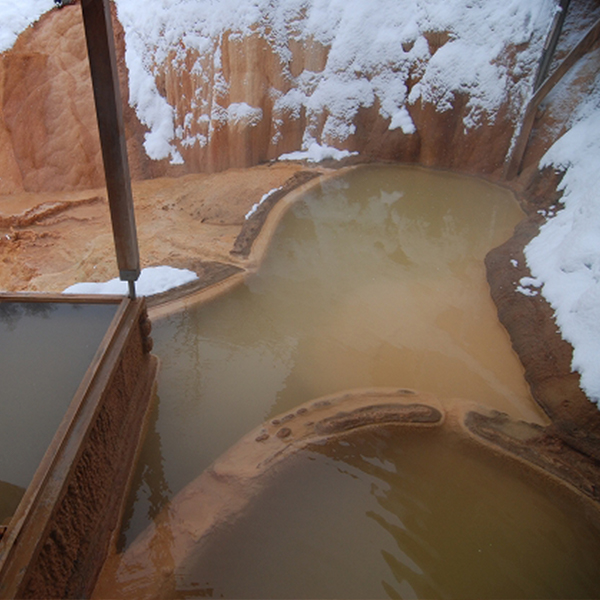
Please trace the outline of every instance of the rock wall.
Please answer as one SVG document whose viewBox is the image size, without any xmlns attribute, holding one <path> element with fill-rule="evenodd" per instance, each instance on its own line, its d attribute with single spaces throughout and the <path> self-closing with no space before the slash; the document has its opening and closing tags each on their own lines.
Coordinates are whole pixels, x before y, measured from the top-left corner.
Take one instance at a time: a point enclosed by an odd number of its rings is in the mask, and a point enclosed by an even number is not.
<svg viewBox="0 0 600 600">
<path fill-rule="evenodd" d="M 85 45 L 82 26 L 75 11 L 53 11 L 36 26 L 28 29 L 22 34 L 13 48 L 2 56 L 3 76 L 2 112 L 6 139 L 10 140 L 9 147 L 3 146 L 2 154 L 13 158 L 13 171 L 21 177 L 2 178 L 4 191 L 9 186 L 35 192 L 101 185 L 101 160 L 91 87 L 86 62 Z"/>
<path fill-rule="evenodd" d="M 267 41 L 256 34 L 245 38 L 226 35 L 216 42 L 211 53 L 200 57 L 195 50 L 187 50 L 184 55 L 174 52 L 157 70 L 158 89 L 174 109 L 176 126 L 185 136 L 183 142 L 176 142 L 178 151 L 184 159 L 186 171 L 218 171 L 233 167 L 250 167 L 299 149 L 307 132 L 323 144 L 359 152 L 364 160 L 392 160 L 499 176 L 515 125 L 505 109 L 496 115 L 493 123 L 485 119 L 478 128 L 468 129 L 464 125 L 469 97 L 465 94 L 456 94 L 452 110 L 440 111 L 435 104 L 419 100 L 407 108 L 416 130 L 412 135 L 389 127 L 390 120 L 381 116 L 377 99 L 371 107 L 361 107 L 352 122 L 356 132 L 341 141 L 327 131 L 328 111 L 311 116 L 311 124 L 304 108 L 278 108 L 276 100 L 294 90 L 294 76 L 301 73 L 322 73 L 331 49 L 313 40 L 303 45 L 290 40 L 291 59 L 286 64 Z M 257 115 L 249 111 L 238 116 L 222 108 L 242 104 L 255 108 Z M 416 80 L 410 72 L 405 82 L 408 96 Z M 429 49 L 432 54 L 438 49 L 433 42 Z M 164 160 L 165 174 L 171 171 Z M 192 68 L 202 63 L 202 69 Z M 208 112 L 212 118 L 202 117 Z"/>
<path fill-rule="evenodd" d="M 200 55 L 197 49 L 176 48 L 154 68 L 156 88 L 173 110 L 176 152 L 184 159 L 175 165 L 167 159 L 150 160 L 143 146 L 147 130 L 129 104 L 129 86 L 123 29 L 113 14 L 125 115 L 127 140 L 132 175 L 135 180 L 257 165 L 300 148 L 308 130 L 318 142 L 357 151 L 366 159 L 395 160 L 498 176 L 514 129 L 508 110 L 500 110 L 493 121 L 483 118 L 479 127 L 467 129 L 463 121 L 469 110 L 467 93 L 455 93 L 452 109 L 441 111 L 435 103 L 418 99 L 406 107 L 416 132 L 405 134 L 401 128 L 389 129 L 390 119 L 382 116 L 378 98 L 369 106 L 360 106 L 353 121 L 355 131 L 341 142 L 328 129 L 328 110 L 307 115 L 306 109 L 278 104 L 277 99 L 295 90 L 298 76 L 317 76 L 324 71 L 332 48 L 312 39 L 288 41 L 289 59 L 284 61 L 271 42 L 258 33 L 244 37 L 227 33 L 214 38 L 212 47 Z M 50 11 L 21 35 L 12 49 L 0 55 L 0 193 L 54 191 L 91 188 L 103 185 L 103 174 L 80 8 L 77 4 Z M 436 31 L 426 35 L 428 47 L 423 51 L 430 59 L 450 38 Z M 413 60 L 404 77 L 407 96 L 419 79 L 419 62 Z M 504 52 L 509 70 L 516 52 L 509 48 Z M 526 79 L 531 73 L 522 73 L 519 78 Z"/>
<path fill-rule="evenodd" d="M 104 182 L 101 153 L 80 7 L 74 5 L 48 12 L 41 20 L 22 34 L 11 50 L 0 55 L 0 195 L 22 191 L 45 192 L 101 187 Z M 126 106 L 128 148 L 133 176 L 137 178 L 152 176 L 152 170 L 139 141 L 143 136 L 143 130 L 132 109 L 127 105 L 127 74 L 123 60 L 124 46 L 121 30 L 117 29 L 117 42 L 120 57 L 121 85 Z"/>
</svg>

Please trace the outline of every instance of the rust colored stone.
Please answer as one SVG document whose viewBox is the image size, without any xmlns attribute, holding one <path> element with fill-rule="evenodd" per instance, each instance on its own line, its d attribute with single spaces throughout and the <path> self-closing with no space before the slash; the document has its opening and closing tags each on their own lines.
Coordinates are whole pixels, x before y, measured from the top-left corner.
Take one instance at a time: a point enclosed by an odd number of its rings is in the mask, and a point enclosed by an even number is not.
<svg viewBox="0 0 600 600">
<path fill-rule="evenodd" d="M 321 435 L 330 435 L 372 425 L 378 425 L 394 423 L 435 424 L 441 421 L 443 415 L 435 407 L 418 404 L 380 404 L 373 406 L 367 406 L 348 412 L 341 412 L 334 416 L 324 419 L 316 424 L 316 430 Z"/>
<path fill-rule="evenodd" d="M 573 347 L 562 338 L 555 323 L 553 309 L 541 295 L 529 296 L 514 292 L 520 277 L 531 276 L 523 252 L 525 246 L 538 232 L 543 219 L 537 212 L 540 208 L 548 208 L 557 204 L 558 198 L 555 185 L 561 180 L 552 170 L 546 170 L 544 174 L 532 179 L 530 193 L 525 192 L 522 196 L 523 208 L 531 215 L 516 226 L 513 236 L 507 242 L 487 254 L 485 261 L 488 280 L 492 297 L 498 309 L 498 317 L 509 333 L 513 347 L 521 360 L 533 397 L 551 419 L 557 435 L 570 445 L 587 455 L 600 461 L 600 410 L 591 402 L 580 388 L 579 374 L 571 370 Z"/>
</svg>

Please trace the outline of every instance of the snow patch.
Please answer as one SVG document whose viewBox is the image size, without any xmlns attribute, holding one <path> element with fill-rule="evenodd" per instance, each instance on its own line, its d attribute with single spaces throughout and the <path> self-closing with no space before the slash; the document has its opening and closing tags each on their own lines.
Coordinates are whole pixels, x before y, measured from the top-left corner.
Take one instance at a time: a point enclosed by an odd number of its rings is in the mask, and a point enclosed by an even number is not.
<svg viewBox="0 0 600 600">
<path fill-rule="evenodd" d="M 283 188 L 281 186 L 271 190 L 262 196 L 258 203 L 255 203 L 245 216 L 245 219 L 248 220 L 267 199 L 273 194 Z"/>
<path fill-rule="evenodd" d="M 306 150 L 299 151 L 283 154 L 277 160 L 306 160 L 309 162 L 320 162 L 327 159 L 340 160 L 347 157 L 358 154 L 357 152 L 351 152 L 347 150 L 340 150 L 313 142 L 311 142 Z"/>
<path fill-rule="evenodd" d="M 582 389 L 593 402 L 600 403 L 600 202 L 597 195 L 600 185 L 600 77 L 598 76 L 591 91 L 571 114 L 570 128 L 548 151 L 540 162 L 540 168 L 551 166 L 565 173 L 558 188 L 563 191 L 561 201 L 564 207 L 546 221 L 537 237 L 530 242 L 525 250 L 527 264 L 533 276 L 543 283 L 542 293 L 555 311 L 556 322 L 564 339 L 574 347 L 571 368 L 580 373 Z"/>
<path fill-rule="evenodd" d="M 408 135 L 416 132 L 416 128 L 406 108 L 403 107 L 393 115 L 389 127 L 390 130 L 401 128 L 403 132 Z"/>
<path fill-rule="evenodd" d="M 233 124 L 236 125 L 240 124 L 244 126 L 251 127 L 255 126 L 262 120 L 263 112 L 261 108 L 253 107 L 245 103 L 233 103 L 228 106 L 227 113 L 228 121 Z"/>
<path fill-rule="evenodd" d="M 197 279 L 197 274 L 187 269 L 178 269 L 168 266 L 157 266 L 143 269 L 136 283 L 136 293 L 140 296 L 151 296 L 188 283 Z M 116 278 L 105 282 L 87 282 L 77 283 L 65 289 L 62 293 L 69 294 L 105 294 L 128 295 L 128 282 Z"/>
<path fill-rule="evenodd" d="M 16 2 L 13 0 L 0 0 L 0 52 L 4 52 L 12 47 L 20 33 L 25 30 L 28 26 L 36 22 L 43 14 L 47 12 L 55 6 L 53 0 L 19 0 Z"/>
<path fill-rule="evenodd" d="M 538 296 L 538 290 L 533 288 L 539 288 L 542 284 L 541 280 L 535 278 L 527 277 L 522 277 L 519 281 L 519 283 L 516 288 L 516 291 L 524 295 L 529 296 Z"/>
</svg>

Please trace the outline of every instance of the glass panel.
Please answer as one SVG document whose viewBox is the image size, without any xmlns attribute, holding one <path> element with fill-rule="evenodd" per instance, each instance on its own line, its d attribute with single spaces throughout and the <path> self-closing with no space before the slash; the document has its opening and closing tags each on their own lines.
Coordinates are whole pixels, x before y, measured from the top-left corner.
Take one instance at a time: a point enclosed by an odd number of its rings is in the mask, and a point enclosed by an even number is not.
<svg viewBox="0 0 600 600">
<path fill-rule="evenodd" d="M 117 310 L 118 304 L 53 303 L 37 302 L 0 302 L 0 522 L 14 511 L 18 489 L 22 493 L 29 484 Z"/>
</svg>

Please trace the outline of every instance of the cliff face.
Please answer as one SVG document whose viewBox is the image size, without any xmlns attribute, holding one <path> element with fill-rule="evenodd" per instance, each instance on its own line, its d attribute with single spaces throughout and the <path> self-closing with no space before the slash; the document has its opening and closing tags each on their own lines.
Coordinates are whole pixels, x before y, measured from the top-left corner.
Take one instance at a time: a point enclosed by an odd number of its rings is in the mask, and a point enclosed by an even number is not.
<svg viewBox="0 0 600 600">
<path fill-rule="evenodd" d="M 11 50 L 0 55 L 0 195 L 19 191 L 44 192 L 101 187 L 104 182 L 102 163 L 80 6 L 68 6 L 61 10 L 50 11 L 34 26 L 27 29 L 19 38 Z M 133 110 L 127 106 L 127 134 L 132 172 L 137 179 L 151 174 L 150 169 L 143 170 L 147 160 L 138 140 L 144 133 Z M 127 97 L 127 73 L 123 61 L 124 43 L 117 29 L 121 76 L 121 85 L 126 103 Z"/>
<path fill-rule="evenodd" d="M 354 132 L 342 139 L 327 127 L 331 114 L 327 109 L 309 114 L 310 108 L 277 102 L 279 98 L 293 95 L 296 90 L 293 74 L 323 74 L 331 49 L 312 40 L 308 45 L 290 44 L 292 51 L 290 62 L 284 65 L 273 48 L 258 34 L 243 38 L 224 36 L 211 55 L 201 57 L 193 50 L 188 50 L 182 59 L 172 55 L 158 69 L 157 86 L 174 110 L 176 128 L 184 132 L 183 140 L 175 142 L 187 168 L 200 171 L 218 171 L 233 167 L 249 167 L 299 149 L 307 135 L 323 144 L 359 152 L 366 159 L 394 160 L 489 174 L 499 171 L 510 143 L 514 125 L 504 109 L 492 121 L 485 118 L 477 128 L 466 129 L 464 122 L 468 109 L 468 94 L 456 94 L 452 110 L 440 111 L 435 103 L 419 100 L 406 108 L 415 133 L 405 133 L 401 128 L 389 129 L 390 119 L 382 116 L 380 103 L 376 98 L 371 106 L 360 106 L 352 120 Z M 412 92 L 414 74 L 409 72 L 405 81 L 407 97 Z M 215 65 L 213 54 L 220 55 L 219 65 Z M 242 106 L 246 110 L 232 111 L 231 106 Z M 214 85 L 221 78 L 223 86 Z M 202 64 L 201 69 L 191 67 Z"/>
<path fill-rule="evenodd" d="M 230 30 L 213 32 L 200 45 L 177 43 L 146 57 L 150 66 L 150 83 L 128 70 L 125 61 L 125 38 L 131 53 L 135 46 L 115 15 L 114 19 L 131 170 L 134 180 L 256 165 L 300 148 L 311 141 L 359 152 L 366 159 L 390 159 L 498 176 L 513 133 L 513 114 L 534 67 L 510 43 L 499 52 L 508 75 L 503 84 L 513 94 L 492 115 L 478 109 L 477 123 L 465 126 L 474 115 L 473 101 L 480 92 L 469 83 L 441 92 L 433 74 L 452 61 L 438 59 L 461 39 L 443 31 L 426 32 L 407 42 L 395 42 L 396 63 L 384 68 L 370 63 L 340 67 L 339 30 L 327 43 L 309 36 L 300 37 L 290 30 L 284 45 L 265 28 L 244 35 Z M 103 180 L 101 160 L 80 7 L 73 5 L 49 12 L 20 36 L 13 48 L 0 56 L 0 193 L 54 191 L 99 187 Z M 158 123 L 145 113 L 139 90 L 145 86 L 156 87 L 154 101 L 162 102 L 171 122 Z M 148 140 L 167 128 L 163 143 L 170 145 L 170 159 L 149 150 Z M 128 104 L 131 92 L 135 109 Z"/>
<path fill-rule="evenodd" d="M 101 185 L 101 159 L 94 113 L 92 92 L 86 62 L 85 44 L 82 26 L 75 11 L 55 12 L 50 13 L 41 23 L 22 34 L 13 48 L 2 56 L 3 85 L 2 108 L 4 140 L 10 142 L 2 145 L 2 162 L 11 166 L 10 177 L 3 176 L 0 184 L 4 193 L 20 188 L 36 192 L 41 191 Z"/>
</svg>

